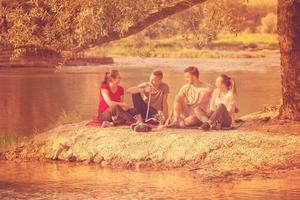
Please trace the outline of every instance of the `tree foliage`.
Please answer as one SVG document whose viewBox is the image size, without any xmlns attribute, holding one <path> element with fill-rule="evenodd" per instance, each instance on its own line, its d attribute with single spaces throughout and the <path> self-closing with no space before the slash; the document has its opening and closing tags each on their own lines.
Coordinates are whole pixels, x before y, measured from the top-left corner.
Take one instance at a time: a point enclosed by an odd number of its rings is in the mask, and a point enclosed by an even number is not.
<svg viewBox="0 0 300 200">
<path fill-rule="evenodd" d="M 243 12 L 245 11 L 246 6 L 243 0 L 237 0 L 233 1 L 229 0 L 216 0 L 212 1 L 209 1 L 204 4 L 200 6 L 196 6 L 192 8 L 187 12 L 182 13 L 177 16 L 178 20 L 180 22 L 180 30 L 182 34 L 187 40 L 192 32 L 192 37 L 196 39 L 198 48 L 202 48 L 202 47 L 216 39 L 218 33 L 225 31 L 236 33 L 240 30 L 240 26 L 241 22 L 244 18 Z M 180 19 L 185 19 L 183 20 L 179 20 Z"/>
<path fill-rule="evenodd" d="M 101 0 L 2 0 L 0 6 L 0 12 L 2 16 L 2 22 L 6 20 L 8 25 L 0 24 L 0 44 L 10 45 L 16 48 L 24 47 L 29 48 L 29 47 L 49 49 L 59 52 L 67 50 L 86 49 L 93 45 L 97 45 L 124 37 L 138 32 L 160 20 L 194 5 L 205 2 L 207 0 Z M 226 27 L 236 24 L 236 5 L 240 5 L 241 0 L 236 1 L 230 4 L 228 0 L 211 0 L 211 3 L 196 7 L 187 12 L 178 15 L 178 18 L 182 18 L 180 26 L 184 35 L 184 30 L 190 30 L 199 40 L 200 45 L 215 37 L 216 33 Z"/>
<path fill-rule="evenodd" d="M 261 25 L 257 27 L 258 31 L 257 29 L 258 32 L 267 33 L 273 33 L 273 34 L 277 32 L 277 16 L 275 14 L 271 13 L 268 14 L 264 17 L 261 19 Z"/>
</svg>

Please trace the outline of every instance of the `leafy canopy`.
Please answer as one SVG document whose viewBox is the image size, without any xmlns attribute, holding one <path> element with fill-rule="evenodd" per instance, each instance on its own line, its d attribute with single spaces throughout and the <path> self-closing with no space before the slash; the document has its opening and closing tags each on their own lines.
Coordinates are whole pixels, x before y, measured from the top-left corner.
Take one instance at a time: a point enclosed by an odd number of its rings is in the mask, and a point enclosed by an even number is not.
<svg viewBox="0 0 300 200">
<path fill-rule="evenodd" d="M 79 47 L 92 45 L 103 38 L 108 38 L 115 34 L 119 35 L 114 39 L 119 39 L 126 35 L 129 29 L 142 22 L 154 13 L 164 12 L 164 9 L 174 6 L 181 2 L 188 4 L 192 1 L 201 3 L 207 0 L 112 0 L 2 0 L 0 4 L 0 12 L 2 16 L 2 23 L 0 23 L 0 44 L 11 45 L 16 48 L 27 47 L 50 49 L 59 52 L 67 50 L 73 50 Z M 216 34 L 215 32 L 228 24 L 235 24 L 233 19 L 232 10 L 228 0 L 211 0 L 209 4 L 205 3 L 203 7 L 198 7 L 186 14 L 180 16 L 185 18 L 182 22 L 182 26 L 192 30 L 196 36 L 199 32 L 207 34 L 202 37 L 210 38 L 212 29 L 213 31 L 212 35 Z M 104 39 L 103 43 L 107 42 Z M 240 2 L 240 0 L 233 2 Z"/>
</svg>

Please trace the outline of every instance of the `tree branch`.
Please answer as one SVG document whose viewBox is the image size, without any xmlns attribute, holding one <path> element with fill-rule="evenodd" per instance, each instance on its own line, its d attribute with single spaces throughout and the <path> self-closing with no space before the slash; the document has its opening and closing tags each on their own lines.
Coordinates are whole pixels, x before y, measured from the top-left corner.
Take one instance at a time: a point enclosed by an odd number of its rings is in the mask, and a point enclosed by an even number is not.
<svg viewBox="0 0 300 200">
<path fill-rule="evenodd" d="M 122 35 L 118 32 L 114 31 L 110 32 L 107 36 L 102 37 L 96 40 L 90 44 L 85 44 L 74 49 L 73 51 L 76 52 L 82 51 L 86 49 L 101 45 L 109 42 L 128 37 L 139 32 L 161 20 L 162 20 L 175 14 L 181 12 L 198 4 L 204 3 L 205 2 L 209 0 L 183 0 L 172 6 L 168 7 L 166 7 L 157 12 L 151 14 L 146 18 L 142 21 L 141 21 L 130 27 L 126 33 Z"/>
</svg>

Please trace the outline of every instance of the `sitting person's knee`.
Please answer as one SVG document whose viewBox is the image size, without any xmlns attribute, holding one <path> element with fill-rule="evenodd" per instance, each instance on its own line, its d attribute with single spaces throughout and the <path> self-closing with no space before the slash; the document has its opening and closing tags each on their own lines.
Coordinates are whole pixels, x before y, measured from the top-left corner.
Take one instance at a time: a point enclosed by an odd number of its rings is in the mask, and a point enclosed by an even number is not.
<svg viewBox="0 0 300 200">
<path fill-rule="evenodd" d="M 176 95 L 174 100 L 174 104 L 182 103 L 183 101 L 183 97 Z"/>
<path fill-rule="evenodd" d="M 123 108 L 119 105 L 115 105 L 115 108 L 117 109 L 121 109 Z"/>
<path fill-rule="evenodd" d="M 122 110 L 121 109 L 123 108 L 119 105 L 114 105 L 112 106 L 111 107 L 112 111 Z"/>
<path fill-rule="evenodd" d="M 142 95 L 139 93 L 133 93 L 132 95 L 133 99 L 135 97 L 140 97 Z"/>
<path fill-rule="evenodd" d="M 142 93 L 133 93 L 131 97 L 132 97 L 133 102 L 138 102 L 143 100 L 141 94 Z"/>
<path fill-rule="evenodd" d="M 222 103 L 218 105 L 217 108 L 218 109 L 226 109 L 226 106 Z"/>
</svg>

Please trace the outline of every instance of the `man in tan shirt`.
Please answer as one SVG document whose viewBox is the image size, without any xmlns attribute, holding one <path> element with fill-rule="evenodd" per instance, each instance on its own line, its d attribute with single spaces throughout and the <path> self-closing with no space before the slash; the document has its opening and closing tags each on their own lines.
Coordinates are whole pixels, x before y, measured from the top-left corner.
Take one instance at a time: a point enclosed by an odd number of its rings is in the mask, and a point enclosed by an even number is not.
<svg viewBox="0 0 300 200">
<path fill-rule="evenodd" d="M 173 121 L 169 124 L 170 118 L 166 123 L 167 127 L 184 127 L 201 125 L 201 123 L 207 121 L 207 113 L 209 104 L 213 90 L 213 88 L 210 84 L 203 82 L 199 80 L 199 70 L 195 67 L 189 67 L 184 70 L 184 75 L 187 82 L 179 91 L 175 98 L 173 106 Z"/>
</svg>

